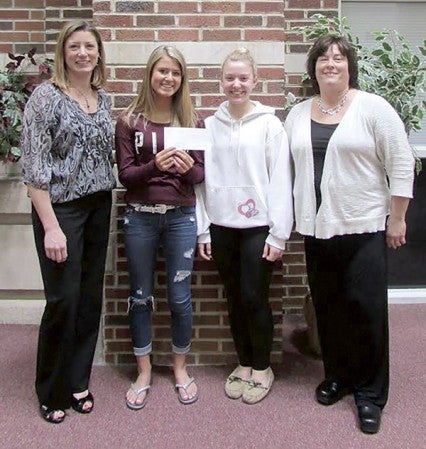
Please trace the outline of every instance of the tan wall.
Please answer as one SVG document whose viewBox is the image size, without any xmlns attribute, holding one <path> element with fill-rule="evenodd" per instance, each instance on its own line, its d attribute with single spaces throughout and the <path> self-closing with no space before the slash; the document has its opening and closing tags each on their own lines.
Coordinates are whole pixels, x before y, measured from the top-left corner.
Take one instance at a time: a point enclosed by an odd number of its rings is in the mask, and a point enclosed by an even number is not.
<svg viewBox="0 0 426 449">
<path fill-rule="evenodd" d="M 42 282 L 38 267 L 38 262 L 34 246 L 34 241 L 29 217 L 30 209 L 30 202 L 26 194 L 26 189 L 22 182 L 19 178 L 12 180 L 6 179 L 0 180 L 0 295 L 7 296 L 6 290 L 28 290 L 37 291 L 42 289 Z"/>
</svg>

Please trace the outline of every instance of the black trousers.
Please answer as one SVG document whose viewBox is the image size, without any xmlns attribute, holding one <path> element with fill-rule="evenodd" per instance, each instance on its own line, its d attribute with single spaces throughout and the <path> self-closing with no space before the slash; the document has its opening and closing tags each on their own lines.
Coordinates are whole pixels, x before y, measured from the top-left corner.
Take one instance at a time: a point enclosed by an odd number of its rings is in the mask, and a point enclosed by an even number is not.
<svg viewBox="0 0 426 449">
<path fill-rule="evenodd" d="M 231 329 L 240 365 L 259 370 L 263 370 L 269 367 L 273 338 L 273 319 L 269 301 L 269 287 L 274 264 L 262 258 L 263 249 L 269 231 L 269 227 L 260 227 L 245 229 L 238 229 L 212 225 L 210 229 L 212 244 L 212 255 L 225 288 Z"/>
<path fill-rule="evenodd" d="M 103 284 L 109 233 L 111 206 L 111 192 L 100 192 L 65 203 L 52 205 L 60 225 L 67 239 L 68 259 L 63 263 L 57 263 L 45 257 L 44 240 L 44 229 L 34 208 L 32 214 L 35 239 L 43 280 L 46 304 L 40 326 L 39 335 L 35 387 L 40 404 L 56 409 L 64 409 L 69 407 L 72 393 L 81 392 L 88 388 L 90 376 L 97 339 L 103 298 Z"/>
<path fill-rule="evenodd" d="M 316 312 L 325 373 L 325 378 L 339 380 L 352 388 L 357 405 L 373 403 L 383 408 L 387 401 L 389 385 L 389 347 L 387 291 L 387 264 L 385 232 L 337 236 L 327 239 L 317 239 L 309 236 L 305 237 L 306 262 L 310 289 Z"/>
</svg>

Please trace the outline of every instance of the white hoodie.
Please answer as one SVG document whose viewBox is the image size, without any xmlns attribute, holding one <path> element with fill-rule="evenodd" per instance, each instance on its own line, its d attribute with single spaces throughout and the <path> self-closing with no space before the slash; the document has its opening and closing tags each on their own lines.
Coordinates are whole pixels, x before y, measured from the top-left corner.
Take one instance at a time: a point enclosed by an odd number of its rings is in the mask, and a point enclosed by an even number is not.
<svg viewBox="0 0 426 449">
<path fill-rule="evenodd" d="M 209 223 L 234 228 L 248 228 L 267 225 L 270 229 L 266 243 L 283 250 L 291 232 L 293 223 L 292 185 L 288 140 L 281 121 L 274 115 L 274 109 L 257 102 L 251 112 L 240 119 L 236 120 L 231 117 L 228 110 L 228 101 L 222 103 L 214 115 L 205 120 L 206 128 L 211 132 L 213 144 L 211 151 L 205 151 L 205 182 L 196 186 L 197 202 L 198 243 L 210 243 Z"/>
</svg>

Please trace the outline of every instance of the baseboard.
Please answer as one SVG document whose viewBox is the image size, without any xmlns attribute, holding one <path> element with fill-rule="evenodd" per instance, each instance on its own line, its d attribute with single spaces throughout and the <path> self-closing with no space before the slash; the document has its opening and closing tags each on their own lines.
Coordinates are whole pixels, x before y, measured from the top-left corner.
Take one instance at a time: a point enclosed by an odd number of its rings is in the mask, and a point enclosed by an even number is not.
<svg viewBox="0 0 426 449">
<path fill-rule="evenodd" d="M 389 304 L 426 304 L 426 288 L 403 288 L 399 289 L 388 289 L 388 300 Z"/>
<path fill-rule="evenodd" d="M 39 325 L 44 310 L 45 300 L 33 300 L 19 299 L 3 300 L 0 300 L 0 324 L 32 324 Z"/>
<path fill-rule="evenodd" d="M 0 324 L 22 324 L 39 325 L 41 320 L 45 304 L 45 300 L 17 300 L 0 300 Z M 94 359 L 94 365 L 105 365 L 105 361 L 102 340 L 102 332 L 99 332 L 99 337 L 97 343 Z"/>
</svg>

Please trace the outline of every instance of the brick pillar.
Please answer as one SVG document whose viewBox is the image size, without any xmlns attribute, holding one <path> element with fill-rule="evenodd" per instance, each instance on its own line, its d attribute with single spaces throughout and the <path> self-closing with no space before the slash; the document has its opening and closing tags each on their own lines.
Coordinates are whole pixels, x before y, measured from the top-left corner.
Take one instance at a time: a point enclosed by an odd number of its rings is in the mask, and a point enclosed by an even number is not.
<svg viewBox="0 0 426 449">
<path fill-rule="evenodd" d="M 277 109 L 277 115 L 284 119 L 283 109 L 285 98 L 284 84 L 297 95 L 301 95 L 300 76 L 304 69 L 301 57 L 309 45 L 293 32 L 292 28 L 305 22 L 316 12 L 336 13 L 339 0 L 293 0 L 262 2 L 173 1 L 121 2 L 93 0 L 94 22 L 105 38 L 111 81 L 109 85 L 115 115 L 119 113 L 135 95 L 144 73 L 144 64 L 153 48 L 162 43 L 173 43 L 184 53 L 189 67 L 191 91 L 196 107 L 202 115 L 210 115 L 223 100 L 219 84 L 220 66 L 224 56 L 242 44 L 250 49 L 258 63 L 260 80 L 255 93 L 256 99 Z M 230 333 L 223 288 L 213 263 L 196 258 L 192 286 L 194 317 L 193 341 L 189 364 L 216 364 L 235 363 L 236 355 Z M 113 243 L 112 268 L 107 277 L 106 300 L 104 321 L 105 357 L 108 363 L 134 363 L 129 336 L 127 305 L 129 286 L 120 217 L 124 206 L 122 199 L 123 192 L 118 189 L 115 210 L 117 217 L 112 237 Z M 282 340 L 281 329 L 282 313 L 300 313 L 303 299 L 307 291 L 303 244 L 300 236 L 293 233 L 281 267 L 274 272 L 270 295 L 275 319 L 275 337 L 272 358 L 275 363 L 281 360 Z M 170 364 L 170 319 L 166 300 L 164 262 L 160 257 L 156 273 L 155 294 L 159 309 L 154 315 L 154 363 Z"/>
<path fill-rule="evenodd" d="M 184 54 L 188 63 L 194 102 L 201 114 L 209 116 L 224 99 L 220 92 L 220 66 L 225 55 L 240 45 L 251 45 L 251 50 L 265 54 L 269 41 L 277 45 L 279 57 L 264 57 L 259 62 L 259 74 L 261 81 L 256 92 L 256 99 L 275 106 L 282 111 L 283 103 L 283 10 L 283 2 L 252 3 L 250 9 L 245 2 L 200 2 L 196 1 L 178 2 L 155 1 L 151 2 L 124 2 L 120 3 L 94 2 L 94 21 L 108 42 L 107 51 L 113 81 L 109 85 L 116 114 L 134 97 L 143 74 L 143 65 L 152 49 L 162 43 L 174 43 Z M 189 364 L 221 364 L 235 362 L 236 356 L 230 333 L 223 288 L 213 263 L 206 262 L 196 258 L 193 278 L 193 302 L 194 316 L 193 341 Z M 127 312 L 127 299 L 129 291 L 127 270 L 121 228 L 122 192 L 117 193 L 117 229 L 113 238 L 116 243 L 114 268 L 107 278 L 105 326 L 105 353 L 107 363 L 134 363 L 129 336 Z M 166 300 L 164 261 L 159 259 L 155 280 L 155 294 L 158 306 L 153 318 L 154 332 L 154 362 L 159 364 L 170 363 L 170 318 Z M 271 289 L 271 297 L 276 325 L 273 358 L 277 362 L 281 356 L 281 334 L 282 300 L 284 293 L 283 279 L 280 268 L 274 273 Z"/>
</svg>

